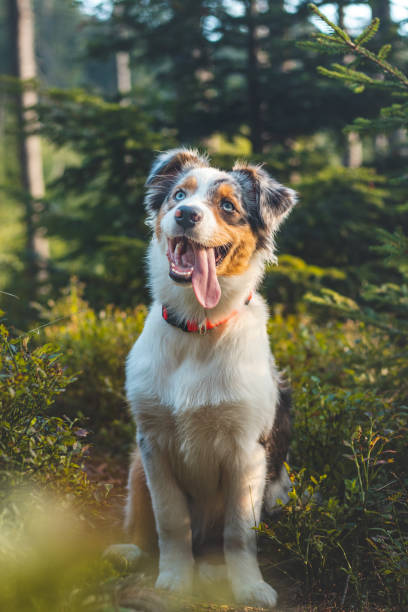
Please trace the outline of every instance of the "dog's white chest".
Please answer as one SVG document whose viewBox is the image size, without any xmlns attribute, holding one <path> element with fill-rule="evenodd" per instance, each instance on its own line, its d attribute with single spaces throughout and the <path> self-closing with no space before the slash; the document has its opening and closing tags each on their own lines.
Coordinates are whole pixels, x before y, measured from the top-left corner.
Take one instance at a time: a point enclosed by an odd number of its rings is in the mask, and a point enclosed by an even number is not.
<svg viewBox="0 0 408 612">
<path fill-rule="evenodd" d="M 146 322 L 145 329 L 135 344 L 129 356 L 127 367 L 126 392 L 135 417 L 140 407 L 147 403 L 153 408 L 154 404 L 169 407 L 174 414 L 186 413 L 208 406 L 234 405 L 243 407 L 235 417 L 244 427 L 255 423 L 261 427 L 272 425 L 277 394 L 277 377 L 265 330 L 262 326 L 252 325 L 250 317 L 248 322 L 238 320 L 230 332 L 221 337 L 216 337 L 216 331 L 210 331 L 207 337 L 186 333 L 172 327 L 163 321 L 157 308 L 153 308 Z"/>
<path fill-rule="evenodd" d="M 175 426 L 173 439 L 168 441 L 173 469 L 193 498 L 202 499 L 216 495 L 223 479 L 223 475 L 230 470 L 230 464 L 236 456 L 237 447 L 243 443 L 239 410 L 237 406 L 223 405 L 217 406 L 202 407 L 196 410 L 181 414 L 173 415 Z"/>
<path fill-rule="evenodd" d="M 186 333 L 172 327 L 162 320 L 160 309 L 153 307 L 142 334 L 131 351 L 127 366 L 126 389 L 131 408 L 140 431 L 166 455 L 178 480 L 194 499 L 218 498 L 218 492 L 225 475 L 233 471 L 235 461 L 256 451 L 257 443 L 262 433 L 271 429 L 274 420 L 278 392 L 277 375 L 270 351 L 265 327 L 248 310 L 232 327 L 218 335 L 210 331 L 208 336 Z"/>
</svg>

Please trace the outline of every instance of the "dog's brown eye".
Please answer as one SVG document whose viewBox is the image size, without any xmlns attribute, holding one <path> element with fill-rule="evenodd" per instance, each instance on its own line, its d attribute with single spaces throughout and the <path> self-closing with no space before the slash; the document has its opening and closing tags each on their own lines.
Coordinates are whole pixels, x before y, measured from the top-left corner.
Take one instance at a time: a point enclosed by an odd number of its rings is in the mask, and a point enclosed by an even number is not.
<svg viewBox="0 0 408 612">
<path fill-rule="evenodd" d="M 222 200 L 221 205 L 221 207 L 225 212 L 232 213 L 235 209 L 234 205 L 228 200 Z"/>
</svg>

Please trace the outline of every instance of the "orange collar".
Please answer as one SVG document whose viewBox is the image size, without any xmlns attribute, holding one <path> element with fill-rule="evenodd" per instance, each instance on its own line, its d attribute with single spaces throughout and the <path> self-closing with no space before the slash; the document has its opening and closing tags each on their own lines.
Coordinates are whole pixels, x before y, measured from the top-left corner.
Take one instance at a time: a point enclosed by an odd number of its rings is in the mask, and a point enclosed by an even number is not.
<svg viewBox="0 0 408 612">
<path fill-rule="evenodd" d="M 213 323 L 207 318 L 204 323 L 200 325 L 197 321 L 191 320 L 180 322 L 178 318 L 173 315 L 167 306 L 162 305 L 162 315 L 164 320 L 168 323 L 186 332 L 199 332 L 200 334 L 204 334 L 208 331 L 227 323 L 232 318 L 237 315 L 239 311 L 237 310 L 232 311 L 227 317 L 222 320 Z M 252 298 L 252 291 L 244 303 L 248 305 Z"/>
</svg>

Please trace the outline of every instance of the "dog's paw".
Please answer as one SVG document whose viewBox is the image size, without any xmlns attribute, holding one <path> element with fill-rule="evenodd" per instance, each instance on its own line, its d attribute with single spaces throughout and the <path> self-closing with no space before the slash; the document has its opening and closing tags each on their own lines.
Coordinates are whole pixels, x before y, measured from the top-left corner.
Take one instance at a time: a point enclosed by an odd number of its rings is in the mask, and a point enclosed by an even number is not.
<svg viewBox="0 0 408 612">
<path fill-rule="evenodd" d="M 115 544 L 108 547 L 103 554 L 103 558 L 109 561 L 117 568 L 121 570 L 134 570 L 140 566 L 142 562 L 146 560 L 147 556 L 138 546 L 131 544 Z"/>
<path fill-rule="evenodd" d="M 248 584 L 244 580 L 241 584 L 233 586 L 234 595 L 238 603 L 248 605 L 252 605 L 263 608 L 272 608 L 276 606 L 278 597 L 276 591 L 268 584 L 264 581 L 260 581 Z"/>
<path fill-rule="evenodd" d="M 190 593 L 192 592 L 193 578 L 193 568 L 189 566 L 178 566 L 176 565 L 171 568 L 165 568 L 161 569 L 155 585 L 156 588 L 160 589 L 164 589 L 177 592 Z"/>
</svg>

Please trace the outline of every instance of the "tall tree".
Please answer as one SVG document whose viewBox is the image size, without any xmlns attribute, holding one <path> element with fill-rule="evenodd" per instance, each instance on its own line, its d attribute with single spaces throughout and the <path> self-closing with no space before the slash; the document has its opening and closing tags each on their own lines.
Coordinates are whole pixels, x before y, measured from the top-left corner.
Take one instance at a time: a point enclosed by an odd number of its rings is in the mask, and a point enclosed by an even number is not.
<svg viewBox="0 0 408 612">
<path fill-rule="evenodd" d="M 344 162 L 348 167 L 353 168 L 360 167 L 363 161 L 363 148 L 361 140 L 357 132 L 350 132 L 346 138 L 346 145 L 345 149 Z M 345 7 L 349 4 L 348 0 L 337 0 L 337 22 L 338 26 L 346 31 L 345 22 Z"/>
<path fill-rule="evenodd" d="M 392 23 L 391 18 L 391 13 L 390 0 L 369 0 L 372 12 L 372 18 L 380 18 L 380 30 L 381 34 L 390 27 Z"/>
<path fill-rule="evenodd" d="M 258 53 L 258 28 L 257 24 L 258 6 L 257 0 L 245 0 L 245 15 L 248 27 L 247 40 L 247 79 L 248 97 L 249 115 L 250 137 L 252 143 L 253 153 L 262 153 L 262 126 L 261 97 L 259 78 Z"/>
<path fill-rule="evenodd" d="M 43 201 L 45 193 L 40 137 L 31 131 L 37 119 L 37 115 L 33 107 L 38 103 L 38 97 L 33 82 L 37 75 L 37 71 L 34 44 L 34 18 L 31 0 L 9 0 L 9 14 L 11 35 L 11 54 L 13 58 L 13 71 L 15 76 L 22 81 L 17 96 L 17 104 L 19 124 L 21 178 L 25 208 L 27 259 L 27 277 L 31 298 L 35 298 L 37 294 L 47 277 L 47 267 L 49 256 L 49 246 L 45 231 L 41 224 L 41 217 L 44 207 Z"/>
<path fill-rule="evenodd" d="M 123 97 L 122 104 L 127 103 L 129 101 L 127 97 L 131 90 L 132 86 L 132 80 L 130 64 L 130 54 L 128 49 L 118 49 L 115 54 L 116 64 L 117 88 L 119 94 Z M 121 21 L 121 18 L 123 14 L 123 5 L 115 4 L 114 8 L 114 12 L 120 23 L 119 29 L 120 39 L 126 42 L 127 34 L 127 30 L 125 26 Z"/>
</svg>

